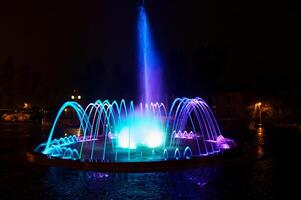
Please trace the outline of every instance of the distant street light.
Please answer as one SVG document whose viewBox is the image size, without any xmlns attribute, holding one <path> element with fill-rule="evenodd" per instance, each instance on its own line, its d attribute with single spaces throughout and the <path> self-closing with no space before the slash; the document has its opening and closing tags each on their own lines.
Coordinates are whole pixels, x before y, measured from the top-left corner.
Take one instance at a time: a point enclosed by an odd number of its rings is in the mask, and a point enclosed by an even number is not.
<svg viewBox="0 0 301 200">
<path fill-rule="evenodd" d="M 81 100 L 82 98 L 83 97 L 79 94 L 78 90 L 74 90 L 71 96 L 71 99 L 74 100 Z"/>
<path fill-rule="evenodd" d="M 261 126 L 262 125 L 261 120 L 261 102 L 258 103 L 259 107 L 259 126 Z"/>
<path fill-rule="evenodd" d="M 30 104 L 25 102 L 23 107 L 24 109 L 28 109 L 31 108 Z"/>
<path fill-rule="evenodd" d="M 259 102 L 255 104 L 255 110 L 257 106 L 258 107 L 259 115 L 259 126 L 263 125 L 262 124 L 261 117 L 261 107 L 262 103 L 260 102 Z"/>
<path fill-rule="evenodd" d="M 258 135 L 261 136 L 262 135 L 264 131 L 262 127 L 259 127 L 257 130 Z"/>
</svg>

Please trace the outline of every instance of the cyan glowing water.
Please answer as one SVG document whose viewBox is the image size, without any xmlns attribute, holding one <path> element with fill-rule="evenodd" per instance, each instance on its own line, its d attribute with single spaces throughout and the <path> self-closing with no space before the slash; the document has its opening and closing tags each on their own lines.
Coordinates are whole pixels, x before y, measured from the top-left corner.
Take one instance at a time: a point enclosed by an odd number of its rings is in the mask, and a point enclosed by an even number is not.
<svg viewBox="0 0 301 200">
<path fill-rule="evenodd" d="M 65 159 L 75 159 L 106 162 L 152 161 L 176 159 L 189 159 L 192 157 L 200 157 L 215 154 L 229 148 L 233 145 L 232 141 L 225 138 L 221 135 L 220 130 L 212 112 L 206 102 L 199 98 L 190 99 L 188 98 L 176 98 L 168 110 L 163 103 L 140 104 L 136 109 L 132 101 L 128 104 L 123 100 L 119 103 L 99 100 L 94 103 L 90 103 L 84 110 L 77 102 L 66 102 L 61 108 L 56 117 L 47 141 L 36 148 L 36 152 L 41 152 L 51 157 L 57 157 Z M 78 131 L 71 133 L 67 136 L 61 137 L 54 135 L 62 135 L 56 128 L 59 121 L 66 108 L 74 110 L 80 123 Z"/>
<path fill-rule="evenodd" d="M 160 120 L 153 116 L 152 113 L 144 114 L 137 112 L 130 116 L 122 123 L 124 123 L 118 135 L 118 142 L 120 147 L 124 148 L 128 148 L 135 149 L 139 146 L 142 146 L 151 148 L 155 148 L 163 145 L 165 137 L 164 129 L 163 125 Z"/>
</svg>

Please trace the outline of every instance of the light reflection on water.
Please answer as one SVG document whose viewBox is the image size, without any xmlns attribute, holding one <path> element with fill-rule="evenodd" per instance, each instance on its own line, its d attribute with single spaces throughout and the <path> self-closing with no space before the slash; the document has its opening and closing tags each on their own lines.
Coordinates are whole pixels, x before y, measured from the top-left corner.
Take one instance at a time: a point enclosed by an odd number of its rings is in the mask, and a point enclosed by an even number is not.
<svg viewBox="0 0 301 200">
<path fill-rule="evenodd" d="M 288 129 L 266 129 L 260 134 L 255 132 L 242 136 L 240 141 L 245 143 L 255 155 L 250 157 L 247 164 L 240 163 L 229 166 L 214 166 L 192 170 L 148 173 L 103 173 L 51 167 L 41 167 L 29 165 L 20 159 L 20 154 L 30 147 L 34 147 L 47 138 L 48 131 L 36 125 L 24 124 L 0 124 L 0 158 L 1 162 L 0 169 L 0 199 L 116 199 L 209 199 L 213 200 L 226 199 L 294 199 L 299 190 L 299 185 L 295 183 L 300 175 L 300 165 L 297 161 L 300 155 L 301 134 Z"/>
<path fill-rule="evenodd" d="M 259 158 L 265 155 L 264 148 L 264 129 L 263 127 L 259 127 L 257 130 L 257 137 L 256 135 L 257 143 L 257 155 Z"/>
<path fill-rule="evenodd" d="M 217 167 L 193 169 L 189 170 L 164 172 L 138 173 L 102 173 L 90 171 L 82 171 L 51 167 L 45 175 L 44 180 L 44 188 L 47 188 L 45 196 L 56 199 L 96 199 L 177 199 L 181 198 L 188 199 L 199 199 L 207 195 L 202 193 L 202 188 L 206 187 L 207 183 L 215 179 L 218 172 Z"/>
</svg>

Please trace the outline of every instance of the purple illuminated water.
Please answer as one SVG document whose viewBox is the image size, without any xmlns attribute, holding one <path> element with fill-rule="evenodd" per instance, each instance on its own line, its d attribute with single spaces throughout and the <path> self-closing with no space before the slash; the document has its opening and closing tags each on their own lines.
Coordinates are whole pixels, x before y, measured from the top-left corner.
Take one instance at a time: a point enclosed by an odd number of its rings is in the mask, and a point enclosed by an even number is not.
<svg viewBox="0 0 301 200">
<path fill-rule="evenodd" d="M 154 102 L 161 102 L 162 98 L 161 94 L 163 85 L 162 81 L 161 66 L 159 58 L 155 49 L 152 41 L 151 30 L 148 22 L 148 18 L 145 10 L 143 6 L 139 7 L 137 28 L 138 44 L 138 63 L 139 73 L 138 75 L 140 91 L 140 96 L 141 102 L 147 103 Z"/>
</svg>

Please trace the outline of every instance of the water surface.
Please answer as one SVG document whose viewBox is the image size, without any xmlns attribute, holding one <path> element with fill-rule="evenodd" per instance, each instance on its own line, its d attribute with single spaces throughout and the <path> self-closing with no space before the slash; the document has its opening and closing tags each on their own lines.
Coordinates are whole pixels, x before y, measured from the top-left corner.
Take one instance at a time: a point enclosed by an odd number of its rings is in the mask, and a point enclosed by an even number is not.
<svg viewBox="0 0 301 200">
<path fill-rule="evenodd" d="M 58 167 L 42 167 L 29 164 L 22 160 L 22 153 L 33 148 L 42 141 L 46 139 L 49 129 L 33 124 L 6 124 L 0 123 L 0 158 L 1 162 L 0 173 L 0 199 L 217 199 L 287 199 L 294 198 L 298 194 L 300 173 L 299 155 L 301 144 L 301 133 L 285 129 L 275 129 L 266 130 L 262 135 L 237 131 L 230 133 L 233 137 L 237 137 L 241 147 L 246 151 L 252 151 L 249 162 L 244 162 L 223 166 L 214 166 L 185 170 L 162 172 L 138 173 L 103 173 L 62 168 Z"/>
</svg>

